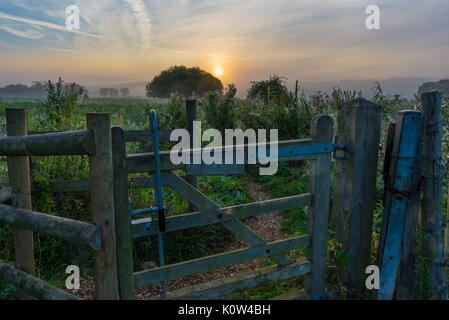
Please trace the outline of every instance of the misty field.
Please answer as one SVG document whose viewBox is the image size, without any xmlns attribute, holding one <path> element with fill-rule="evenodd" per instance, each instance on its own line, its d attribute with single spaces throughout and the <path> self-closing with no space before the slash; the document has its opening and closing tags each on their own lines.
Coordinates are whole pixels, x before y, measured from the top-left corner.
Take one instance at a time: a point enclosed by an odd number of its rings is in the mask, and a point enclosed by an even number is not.
<svg viewBox="0 0 449 320">
<path fill-rule="evenodd" d="M 355 92 L 343 91 L 336 89 L 329 95 L 319 92 L 306 97 L 297 90 L 276 97 L 239 99 L 231 86 L 222 94 L 206 94 L 198 99 L 198 117 L 202 122 L 203 130 L 210 128 L 224 129 L 239 126 L 243 129 L 252 128 L 279 129 L 279 140 L 286 140 L 303 138 L 309 135 L 310 121 L 317 114 L 330 114 L 334 119 L 344 104 L 360 96 Z M 174 94 L 168 99 L 107 99 L 74 97 L 68 93 L 52 96 L 50 92 L 47 99 L 18 99 L 0 100 L 0 123 L 5 123 L 5 107 L 22 107 L 27 109 L 29 131 L 65 131 L 86 128 L 85 112 L 107 112 L 111 114 L 112 124 L 120 126 L 126 130 L 149 130 L 149 109 L 155 109 L 158 113 L 161 129 L 185 128 L 185 101 L 181 96 Z M 199 178 L 199 189 L 222 207 L 253 202 L 265 198 L 278 198 L 303 193 L 308 189 L 307 163 L 299 162 L 280 163 L 278 173 L 274 176 L 258 176 L 257 165 L 249 166 L 246 176 L 219 176 Z M 31 164 L 33 188 L 33 210 L 63 216 L 82 221 L 91 222 L 89 193 L 52 194 L 49 190 L 48 182 L 57 179 L 84 179 L 88 174 L 86 157 L 78 156 L 64 157 L 32 157 Z M 74 264 L 80 266 L 83 278 L 87 281 L 93 274 L 93 260 L 88 250 L 45 235 L 35 234 L 36 265 L 39 277 L 63 289 L 66 277 L 65 266 Z M 166 263 L 173 263 L 226 251 L 241 246 L 240 241 L 218 224 L 167 234 L 165 238 Z M 383 95 L 381 88 L 377 87 L 372 96 L 367 98 L 382 106 L 383 115 L 381 143 L 385 145 L 387 123 L 395 120 L 397 110 L 414 109 L 418 102 L 399 98 L 388 98 Z M 231 298 L 266 299 L 303 287 L 303 278 L 299 277 L 241 293 Z M 158 262 L 157 243 L 155 236 L 134 240 L 134 263 L 136 272 Z M 306 213 L 301 208 L 280 213 L 277 233 L 286 237 L 303 234 L 306 229 Z M 14 264 L 12 226 L 0 224 L 0 259 Z M 375 234 L 371 259 L 375 259 L 375 246 L 380 230 L 382 214 L 383 182 L 381 176 L 383 160 L 379 160 L 375 218 Z M 164 188 L 164 200 L 168 208 L 168 215 L 178 215 L 188 212 L 188 202 L 169 188 Z M 155 204 L 153 190 L 131 188 L 130 192 L 133 208 L 147 208 Z M 0 299 L 15 299 L 19 293 L 11 286 L 0 282 Z M 131 143 L 128 153 L 145 152 L 149 150 L 145 143 Z M 418 298 L 426 298 L 427 278 L 419 277 Z M 6 162 L 2 160 L 0 174 L 1 187 L 8 184 Z M 330 234 L 329 243 L 330 251 L 336 251 L 336 256 L 343 261 L 350 258 L 338 254 L 338 246 Z M 448 139 L 443 139 L 445 167 L 449 148 Z M 156 289 L 137 291 L 137 296 L 146 297 Z M 300 249 L 289 253 L 296 256 L 304 254 Z M 444 119 L 448 120 L 448 109 L 443 107 Z M 257 228 L 257 221 L 243 221 Z M 267 258 L 259 264 L 267 266 L 271 263 Z M 447 194 L 447 179 L 445 179 L 443 194 Z M 161 148 L 168 149 L 171 143 L 164 143 Z M 329 288 L 337 293 L 339 288 Z M 198 279 L 186 279 L 187 283 Z M 445 137 L 448 130 L 444 125 Z M 173 286 L 183 285 L 174 282 Z M 222 270 L 223 273 L 235 271 Z"/>
</svg>

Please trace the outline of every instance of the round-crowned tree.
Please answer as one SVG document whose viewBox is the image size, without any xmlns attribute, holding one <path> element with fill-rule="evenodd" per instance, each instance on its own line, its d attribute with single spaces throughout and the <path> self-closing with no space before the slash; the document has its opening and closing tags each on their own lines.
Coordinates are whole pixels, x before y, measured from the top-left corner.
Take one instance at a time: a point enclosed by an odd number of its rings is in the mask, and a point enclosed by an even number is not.
<svg viewBox="0 0 449 320">
<path fill-rule="evenodd" d="M 223 89 L 223 85 L 220 80 L 209 73 L 197 67 L 188 68 L 184 66 L 173 66 L 168 69 L 163 71 L 158 75 L 153 78 L 153 80 L 146 85 L 146 93 L 147 97 L 153 97 L 168 98 L 172 93 L 176 92 L 185 97 L 191 97 L 194 92 L 197 95 L 202 95 L 205 93 L 212 91 L 218 91 L 221 93 Z"/>
</svg>

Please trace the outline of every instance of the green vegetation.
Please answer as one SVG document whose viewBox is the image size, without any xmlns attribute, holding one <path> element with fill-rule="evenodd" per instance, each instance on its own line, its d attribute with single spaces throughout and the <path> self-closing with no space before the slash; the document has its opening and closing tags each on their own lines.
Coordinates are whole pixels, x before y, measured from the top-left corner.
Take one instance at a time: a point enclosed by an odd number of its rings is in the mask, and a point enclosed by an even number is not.
<svg viewBox="0 0 449 320">
<path fill-rule="evenodd" d="M 279 139 L 295 139 L 309 136 L 310 122 L 317 113 L 327 113 L 335 118 L 343 104 L 358 97 L 360 93 L 336 89 L 329 95 L 319 91 L 307 97 L 297 84 L 293 93 L 286 89 L 284 78 L 273 76 L 268 81 L 254 82 L 246 99 L 237 99 L 235 86 L 231 85 L 221 94 L 222 85 L 200 70 L 181 67 L 173 67 L 154 79 L 147 88 L 149 95 L 163 96 L 168 98 L 130 99 L 90 99 L 84 95 L 84 89 L 76 84 L 66 85 L 61 80 L 56 83 L 47 82 L 47 99 L 34 99 L 0 100 L 0 122 L 4 123 L 4 111 L 7 106 L 27 107 L 29 126 L 30 131 L 74 130 L 86 128 L 85 112 L 111 112 L 113 125 L 121 125 L 125 130 L 148 129 L 148 110 L 153 107 L 158 112 L 160 129 L 185 128 L 185 105 L 183 96 L 190 96 L 194 90 L 199 99 L 199 118 L 203 123 L 203 128 L 254 128 L 279 129 Z M 67 194 L 53 194 L 49 190 L 47 181 L 57 179 L 87 179 L 88 165 L 85 157 L 66 157 L 33 157 L 31 164 L 34 185 L 33 206 L 35 210 L 83 221 L 91 221 L 89 195 L 85 193 Z M 65 267 L 69 264 L 75 264 L 81 267 L 82 274 L 93 274 L 92 256 L 90 251 L 50 237 L 35 234 L 35 247 L 38 276 L 62 288 L 65 277 Z M 165 238 L 166 262 L 172 263 L 225 251 L 235 239 L 233 235 L 219 225 L 214 225 L 167 234 Z M 272 176 L 259 176 L 257 166 L 248 166 L 248 173 L 274 198 L 303 193 L 308 189 L 307 163 L 301 162 L 279 163 L 278 175 Z M 199 189 L 223 207 L 255 201 L 247 187 L 246 176 L 199 177 Z M 369 99 L 381 105 L 383 110 L 382 143 L 385 144 L 387 124 L 394 121 L 398 110 L 413 108 L 419 101 L 385 97 L 378 85 Z M 250 299 L 265 299 L 303 287 L 303 277 L 293 279 L 244 292 L 231 297 Z M 136 270 L 140 270 L 146 261 L 158 261 L 157 240 L 153 236 L 134 240 L 134 254 Z M 282 230 L 290 237 L 306 233 L 306 212 L 300 209 L 283 212 Z M 9 225 L 0 225 L 0 259 L 14 264 L 12 230 Z M 188 211 L 188 202 L 169 188 L 164 188 L 164 200 L 169 209 L 168 215 L 182 214 Z M 134 209 L 145 208 L 154 205 L 154 195 L 152 190 L 131 188 L 130 193 Z M 382 159 L 380 159 L 376 209 L 374 225 L 376 237 L 379 233 L 382 215 Z M 17 297 L 15 288 L 0 282 L 0 299 L 13 299 Z M 174 87 L 164 84 L 166 80 L 177 76 L 190 78 L 185 87 Z M 0 182 L 3 187 L 7 185 L 6 162 L 0 162 Z M 143 152 L 148 147 L 141 143 L 129 144 L 129 153 Z M 420 277 L 420 297 L 424 297 L 425 280 Z M 449 148 L 446 129 L 443 144 L 446 156 Z M 444 107 L 444 121 L 449 121 L 449 109 Z M 297 257 L 305 252 L 298 250 L 290 253 L 292 257 Z M 166 94 L 176 89 L 180 94 Z M 442 194 L 447 194 L 447 185 Z M 330 248 L 336 248 L 330 241 Z"/>
</svg>

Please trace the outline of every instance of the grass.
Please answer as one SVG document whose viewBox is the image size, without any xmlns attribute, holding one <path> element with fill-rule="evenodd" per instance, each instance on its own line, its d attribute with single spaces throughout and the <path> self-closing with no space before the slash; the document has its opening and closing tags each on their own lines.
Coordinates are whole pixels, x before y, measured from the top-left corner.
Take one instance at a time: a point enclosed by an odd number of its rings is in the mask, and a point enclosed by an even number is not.
<svg viewBox="0 0 449 320">
<path fill-rule="evenodd" d="M 296 93 L 279 100 L 283 105 L 276 105 L 256 100 L 238 100 L 231 90 L 222 97 L 199 100 L 199 116 L 203 121 L 203 129 L 228 125 L 225 119 L 216 119 L 233 111 L 232 117 L 241 120 L 242 128 L 270 128 L 277 126 L 283 129 L 280 133 L 280 139 L 295 139 L 309 136 L 310 121 L 317 112 L 325 112 L 335 117 L 344 102 L 354 98 L 356 94 L 336 90 L 330 97 L 318 92 L 309 98 Z M 148 129 L 148 112 L 151 107 L 157 109 L 161 129 L 184 127 L 185 121 L 184 103 L 181 97 L 173 95 L 171 99 L 138 100 L 134 99 L 82 99 L 60 107 L 53 106 L 54 118 L 49 118 L 42 110 L 46 100 L 17 99 L 0 100 L 0 123 L 4 123 L 4 109 L 10 106 L 25 107 L 28 111 L 29 129 L 39 131 L 61 129 L 65 130 L 85 128 L 84 112 L 111 112 L 113 125 L 119 125 L 126 129 Z M 33 206 L 35 210 L 83 221 L 91 221 L 89 195 L 85 193 L 61 194 L 56 195 L 49 192 L 48 181 L 54 179 L 79 179 L 87 177 L 87 161 L 81 157 L 54 157 L 40 158 L 32 157 L 32 178 L 36 185 L 33 195 Z M 66 266 L 73 263 L 81 267 L 81 274 L 93 274 L 92 254 L 89 250 L 43 235 L 35 235 L 35 248 L 38 276 L 60 287 L 64 284 Z M 165 235 L 166 263 L 174 263 L 224 251 L 235 240 L 233 234 L 220 225 L 212 225 Z M 276 176 L 259 176 L 257 166 L 248 167 L 248 172 L 274 199 L 304 193 L 308 190 L 307 162 L 282 162 Z M 247 203 L 254 200 L 247 187 L 245 176 L 219 176 L 211 177 L 201 176 L 199 180 L 199 189 L 222 207 Z M 227 298 L 254 299 L 266 299 L 302 288 L 304 277 L 297 277 L 233 295 Z M 373 99 L 382 106 L 383 114 L 381 140 L 385 145 L 387 123 L 395 119 L 397 110 L 413 108 L 415 103 L 404 99 L 394 101 L 386 98 L 378 90 Z M 281 230 L 291 237 L 307 233 L 307 214 L 302 208 L 283 212 Z M 157 241 L 155 237 L 146 237 L 134 241 L 134 258 L 137 271 L 144 261 L 158 261 Z M 9 225 L 0 224 L 0 259 L 14 264 L 12 230 Z M 185 214 L 188 210 L 188 202 L 169 188 L 164 188 L 164 200 L 169 209 L 167 215 Z M 135 209 L 145 208 L 154 205 L 154 194 L 152 190 L 131 188 L 129 193 Z M 380 230 L 383 209 L 381 201 L 383 185 L 380 176 L 382 162 L 380 158 L 379 163 L 379 176 L 377 185 L 373 243 L 375 244 Z M 418 297 L 425 298 L 427 289 L 426 270 L 421 268 L 419 272 Z M 14 299 L 18 296 L 15 289 L 4 283 L 0 283 L 0 299 Z M 2 186 L 7 185 L 7 174 L 5 162 L 0 162 L 0 182 Z M 128 144 L 128 151 L 134 153 L 141 152 L 146 147 L 139 143 Z M 449 153 L 449 141 L 446 128 L 443 140 L 444 155 Z M 304 254 L 304 249 L 290 252 L 291 257 L 296 258 Z M 449 111 L 445 106 L 443 116 L 446 123 L 449 119 Z M 446 182 L 443 194 L 448 194 Z M 329 243 L 331 250 L 336 244 Z M 371 255 L 374 262 L 375 251 Z M 181 175 L 186 173 L 176 172 Z"/>
</svg>

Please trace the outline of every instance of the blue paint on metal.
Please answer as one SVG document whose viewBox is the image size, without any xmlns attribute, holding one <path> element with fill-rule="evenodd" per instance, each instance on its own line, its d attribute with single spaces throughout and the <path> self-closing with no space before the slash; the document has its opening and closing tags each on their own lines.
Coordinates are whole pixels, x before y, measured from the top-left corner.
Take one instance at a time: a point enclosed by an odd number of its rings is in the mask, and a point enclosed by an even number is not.
<svg viewBox="0 0 449 320">
<path fill-rule="evenodd" d="M 344 151 L 345 152 L 349 150 L 349 149 L 347 145 L 344 145 L 340 146 L 338 140 L 339 140 L 339 136 L 337 134 L 334 139 L 334 145 L 333 154 L 333 158 L 337 160 L 344 160 L 346 159 Z M 337 154 L 337 150 L 343 151 L 343 155 L 342 156 L 338 156 Z"/>
<path fill-rule="evenodd" d="M 163 203 L 163 195 L 161 177 L 159 143 L 156 112 L 152 109 L 150 112 L 150 123 L 152 139 L 153 150 L 155 157 L 155 172 L 153 177 L 154 179 L 154 186 L 156 201 L 156 207 L 146 208 L 148 209 L 132 210 L 132 202 L 129 198 L 129 207 L 131 220 L 138 215 L 151 214 L 151 218 L 144 218 L 147 222 L 145 226 L 146 230 L 151 230 L 154 219 L 154 214 L 158 213 L 158 220 L 159 228 L 158 241 L 159 261 L 160 267 L 165 265 L 163 238 L 163 232 L 165 232 L 165 212 L 168 208 Z M 161 294 L 165 294 L 166 290 L 165 281 L 161 281 Z"/>
<path fill-rule="evenodd" d="M 337 156 L 336 153 L 337 150 L 348 151 L 348 147 L 346 145 L 340 146 L 338 143 L 338 136 L 336 135 L 334 143 L 321 143 L 308 145 L 288 146 L 282 146 L 282 145 L 278 147 L 278 159 L 287 158 L 297 156 L 301 156 L 318 154 L 327 153 L 333 153 L 335 159 L 345 159 L 344 156 Z M 269 148 L 266 153 L 270 155 L 266 155 L 268 156 L 260 155 L 257 151 L 256 155 L 258 160 L 263 159 L 275 159 L 274 157 L 272 158 Z M 254 154 L 253 156 L 251 159 L 254 159 Z"/>
<path fill-rule="evenodd" d="M 157 125 L 157 116 L 155 110 L 150 110 L 150 124 L 153 143 L 153 150 L 155 162 L 155 173 L 154 178 L 155 186 L 156 204 L 158 215 L 158 219 L 160 232 L 158 235 L 158 245 L 160 267 L 165 265 L 163 241 L 163 232 L 165 232 L 165 208 L 163 204 L 163 198 L 161 176 L 160 160 L 159 145 L 158 130 Z M 161 284 L 161 294 L 165 294 L 166 292 L 165 282 L 163 281 Z"/>
<path fill-rule="evenodd" d="M 283 147 L 279 147 L 278 153 L 278 157 L 281 158 L 287 157 L 313 154 L 328 153 L 333 152 L 334 148 L 334 144 L 330 143 L 325 143 L 327 144 L 316 144 L 301 146 Z"/>
</svg>

